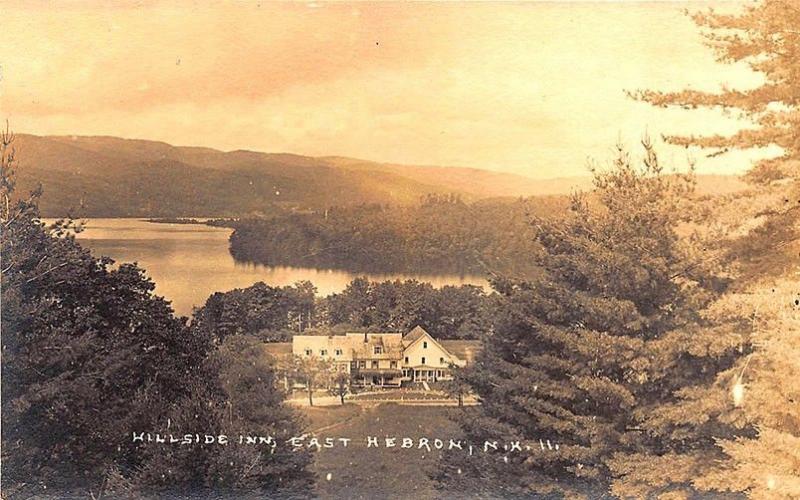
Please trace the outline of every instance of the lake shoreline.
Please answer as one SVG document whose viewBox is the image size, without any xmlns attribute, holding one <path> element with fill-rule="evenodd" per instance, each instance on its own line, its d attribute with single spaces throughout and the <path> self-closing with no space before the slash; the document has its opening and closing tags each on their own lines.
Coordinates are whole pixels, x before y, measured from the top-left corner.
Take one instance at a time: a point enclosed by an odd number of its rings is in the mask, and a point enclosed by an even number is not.
<svg viewBox="0 0 800 500">
<path fill-rule="evenodd" d="M 266 266 L 262 264 L 237 261 L 229 252 L 229 236 L 233 228 L 206 224 L 153 223 L 141 218 L 112 218 L 94 219 L 84 218 L 85 229 L 76 235 L 76 240 L 97 256 L 107 256 L 119 263 L 136 262 L 156 284 L 155 292 L 170 301 L 177 315 L 191 315 L 193 308 L 202 306 L 213 293 L 248 287 L 260 281 L 272 286 L 288 286 L 300 281 L 310 281 L 317 289 L 317 295 L 322 297 L 343 291 L 352 280 L 362 276 L 372 281 L 414 280 L 431 283 L 435 288 L 450 285 L 475 285 L 489 291 L 488 281 L 481 276 L 432 275 L 408 273 L 366 273 L 327 268 L 283 266 Z M 41 218 L 47 224 L 57 219 Z"/>
</svg>

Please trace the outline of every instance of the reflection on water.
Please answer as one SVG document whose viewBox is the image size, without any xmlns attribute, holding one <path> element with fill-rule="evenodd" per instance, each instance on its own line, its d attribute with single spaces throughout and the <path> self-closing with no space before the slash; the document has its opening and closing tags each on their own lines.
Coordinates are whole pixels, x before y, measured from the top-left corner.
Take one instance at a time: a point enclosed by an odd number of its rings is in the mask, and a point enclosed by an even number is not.
<svg viewBox="0 0 800 500">
<path fill-rule="evenodd" d="M 201 306 L 211 293 L 249 286 L 259 281 L 275 286 L 289 285 L 302 280 L 312 281 L 322 296 L 343 290 L 350 281 L 359 275 L 339 270 L 287 267 L 274 267 L 237 263 L 228 252 L 228 239 L 231 229 L 191 224 L 156 224 L 137 219 L 90 219 L 77 239 L 97 256 L 108 256 L 119 262 L 137 262 L 156 283 L 156 292 L 171 301 L 176 312 L 183 315 L 191 314 L 193 306 Z M 467 284 L 488 285 L 483 277 L 366 274 L 370 279 L 379 280 L 412 278 L 431 283 L 435 286 Z"/>
</svg>

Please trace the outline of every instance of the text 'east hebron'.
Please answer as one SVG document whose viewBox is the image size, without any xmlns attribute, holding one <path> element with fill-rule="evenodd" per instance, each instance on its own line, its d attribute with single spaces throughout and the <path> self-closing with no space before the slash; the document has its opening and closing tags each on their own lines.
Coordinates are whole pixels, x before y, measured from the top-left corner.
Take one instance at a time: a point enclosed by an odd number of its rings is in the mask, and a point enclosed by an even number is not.
<svg viewBox="0 0 800 500">
<path fill-rule="evenodd" d="M 303 450 L 320 451 L 326 449 L 355 447 L 389 449 L 413 449 L 430 451 L 437 450 L 459 450 L 472 455 L 479 452 L 486 453 L 495 452 L 512 453 L 558 451 L 560 445 L 545 439 L 531 441 L 507 441 L 487 440 L 479 444 L 466 442 L 462 440 L 424 437 L 391 437 L 367 436 L 358 439 L 342 437 L 313 437 L 305 435 L 281 439 L 271 436 L 238 434 L 234 436 L 207 434 L 185 434 L 181 435 L 140 432 L 132 432 L 133 443 L 186 446 L 191 445 L 225 445 L 266 446 L 272 451 L 282 445 L 296 451 Z"/>
</svg>

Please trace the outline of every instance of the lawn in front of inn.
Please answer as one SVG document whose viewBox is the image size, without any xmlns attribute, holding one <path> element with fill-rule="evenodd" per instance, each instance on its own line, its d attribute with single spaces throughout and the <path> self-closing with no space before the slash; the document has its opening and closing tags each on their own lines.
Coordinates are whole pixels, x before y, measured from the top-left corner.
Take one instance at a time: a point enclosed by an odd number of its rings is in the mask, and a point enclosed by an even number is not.
<svg viewBox="0 0 800 500">
<path fill-rule="evenodd" d="M 313 468 L 317 475 L 317 494 L 322 498 L 403 498 L 426 499 L 435 497 L 434 485 L 428 475 L 435 471 L 439 457 L 444 453 L 464 453 L 465 451 L 443 449 L 438 450 L 432 445 L 436 438 L 445 442 L 459 439 L 459 428 L 448 416 L 462 409 L 437 406 L 428 407 L 407 406 L 388 403 L 368 406 L 352 405 L 309 408 L 300 408 L 310 421 L 309 428 L 315 436 L 321 438 L 347 438 L 351 440 L 346 448 L 338 444 L 334 447 L 317 451 Z M 402 438 L 413 439 L 413 447 L 402 448 Z M 368 438 L 377 438 L 379 446 L 368 447 Z M 386 437 L 395 439 L 394 445 L 387 447 Z M 431 446 L 419 446 L 427 439 Z"/>
</svg>

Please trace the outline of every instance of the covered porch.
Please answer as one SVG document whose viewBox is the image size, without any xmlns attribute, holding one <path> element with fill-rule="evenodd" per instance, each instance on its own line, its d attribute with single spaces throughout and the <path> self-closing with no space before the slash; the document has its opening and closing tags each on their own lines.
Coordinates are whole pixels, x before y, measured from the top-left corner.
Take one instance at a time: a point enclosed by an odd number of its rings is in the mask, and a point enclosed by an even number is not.
<svg viewBox="0 0 800 500">
<path fill-rule="evenodd" d="M 418 366 L 414 367 L 403 368 L 403 380 L 415 382 L 433 382 L 441 380 L 449 380 L 453 378 L 448 368 L 436 368 L 425 366 Z"/>
<path fill-rule="evenodd" d="M 352 379 L 355 384 L 361 386 L 394 387 L 400 387 L 402 380 L 402 371 L 398 369 L 387 369 L 365 368 L 356 371 L 352 373 Z"/>
</svg>

